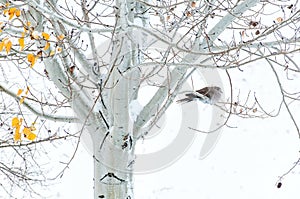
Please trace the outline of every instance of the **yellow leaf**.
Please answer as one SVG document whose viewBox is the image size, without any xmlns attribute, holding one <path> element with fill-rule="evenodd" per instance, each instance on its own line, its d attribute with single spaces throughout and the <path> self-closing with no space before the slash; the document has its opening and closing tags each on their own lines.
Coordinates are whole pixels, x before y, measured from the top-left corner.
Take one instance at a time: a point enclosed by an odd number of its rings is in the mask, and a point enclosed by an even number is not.
<svg viewBox="0 0 300 199">
<path fill-rule="evenodd" d="M 28 54 L 27 57 L 28 62 L 30 62 L 31 66 L 30 64 L 31 69 L 34 65 L 36 61 L 36 57 L 32 54 Z"/>
<path fill-rule="evenodd" d="M 18 18 L 21 14 L 21 10 L 16 10 L 15 14 Z"/>
<path fill-rule="evenodd" d="M 25 92 L 26 96 L 27 95 L 30 89 L 28 85 Z"/>
<path fill-rule="evenodd" d="M 5 15 L 8 13 L 8 9 L 5 9 L 3 12 L 4 16 Z"/>
<path fill-rule="evenodd" d="M 23 89 L 18 89 L 17 96 L 20 96 L 23 91 Z"/>
<path fill-rule="evenodd" d="M 9 39 L 9 41 L 7 41 L 5 48 L 6 46 L 6 52 L 9 53 L 11 49 L 12 45 L 12 43 Z"/>
<path fill-rule="evenodd" d="M 31 128 L 25 127 L 23 130 L 23 132 L 26 138 L 32 141 L 33 140 L 36 138 L 36 135 L 33 133 L 32 132 L 30 129 Z"/>
<path fill-rule="evenodd" d="M 66 37 L 64 36 L 66 35 L 62 34 L 57 37 L 59 41 L 60 40 L 62 40 Z"/>
<path fill-rule="evenodd" d="M 21 140 L 21 135 L 19 129 L 20 131 L 20 127 L 19 126 L 16 130 L 16 131 L 14 135 L 14 141 L 18 141 Z"/>
<path fill-rule="evenodd" d="M 20 100 L 20 104 L 22 104 L 24 102 L 25 98 L 24 95 Z"/>
<path fill-rule="evenodd" d="M 19 39 L 19 43 L 21 52 L 24 48 L 25 46 L 24 40 L 24 37 L 20 38 Z"/>
<path fill-rule="evenodd" d="M 13 118 L 12 119 L 12 127 L 15 128 L 19 127 L 20 126 L 20 122 L 18 118 L 19 117 L 15 117 Z"/>
<path fill-rule="evenodd" d="M 54 52 L 56 51 L 52 50 L 49 55 L 50 56 L 52 56 L 56 53 Z"/>
<path fill-rule="evenodd" d="M 50 36 L 48 33 L 44 32 L 42 32 L 42 35 L 45 40 L 49 40 Z"/>
<path fill-rule="evenodd" d="M 36 134 L 32 133 L 28 135 L 27 138 L 28 139 L 32 141 L 35 140 L 36 136 Z"/>
<path fill-rule="evenodd" d="M 8 11 L 9 19 L 10 20 L 13 18 L 16 11 L 16 8 L 14 7 L 12 9 L 11 7 Z"/>
<path fill-rule="evenodd" d="M 0 42 L 0 51 L 2 51 L 4 47 L 4 42 L 2 42 L 4 41 Z"/>
<path fill-rule="evenodd" d="M 44 48 L 45 51 L 49 49 L 50 45 L 49 41 L 48 43 L 47 41 L 46 44 Z"/>
<path fill-rule="evenodd" d="M 32 133 L 28 127 L 24 127 L 23 132 L 23 134 L 27 136 L 28 135 Z"/>
</svg>

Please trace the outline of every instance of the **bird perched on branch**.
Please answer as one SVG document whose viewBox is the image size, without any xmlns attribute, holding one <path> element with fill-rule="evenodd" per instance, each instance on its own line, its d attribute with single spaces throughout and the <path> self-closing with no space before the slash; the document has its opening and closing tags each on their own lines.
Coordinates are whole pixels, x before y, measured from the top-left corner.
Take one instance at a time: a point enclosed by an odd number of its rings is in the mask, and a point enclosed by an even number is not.
<svg viewBox="0 0 300 199">
<path fill-rule="evenodd" d="M 221 87 L 213 86 L 211 87 L 205 87 L 199 90 L 197 90 L 193 92 L 185 94 L 186 98 L 181 99 L 176 102 L 179 103 L 185 103 L 190 102 L 194 100 L 199 100 L 207 104 L 211 104 L 211 105 L 216 103 L 220 100 L 222 93 Z"/>
</svg>

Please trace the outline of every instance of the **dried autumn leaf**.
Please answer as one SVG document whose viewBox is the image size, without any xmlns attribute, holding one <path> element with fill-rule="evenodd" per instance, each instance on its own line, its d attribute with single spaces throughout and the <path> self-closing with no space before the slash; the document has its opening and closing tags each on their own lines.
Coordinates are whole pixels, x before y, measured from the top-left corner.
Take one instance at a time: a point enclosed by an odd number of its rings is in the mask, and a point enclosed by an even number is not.
<svg viewBox="0 0 300 199">
<path fill-rule="evenodd" d="M 23 89 L 18 89 L 17 96 L 20 96 L 23 91 Z"/>
<path fill-rule="evenodd" d="M 57 53 L 60 53 L 62 50 L 62 48 L 60 47 L 57 48 Z"/>
<path fill-rule="evenodd" d="M 282 17 L 278 17 L 277 19 L 276 17 L 277 22 L 281 23 L 283 20 L 283 18 Z"/>
<path fill-rule="evenodd" d="M 189 11 L 187 11 L 186 14 L 187 17 L 191 17 L 192 15 L 193 14 Z"/>
<path fill-rule="evenodd" d="M 33 131 L 37 130 L 36 129 L 36 126 L 35 128 L 34 123 L 32 123 L 31 127 L 30 125 L 30 130 Z"/>
<path fill-rule="evenodd" d="M 241 34 L 242 37 L 246 36 L 245 35 L 245 31 L 242 31 Z"/>
<path fill-rule="evenodd" d="M 255 21 L 250 21 L 249 25 L 250 23 L 250 26 L 256 27 L 259 23 Z"/>
<path fill-rule="evenodd" d="M 37 57 L 42 57 L 43 51 L 41 49 L 38 53 L 37 51 Z"/>
</svg>

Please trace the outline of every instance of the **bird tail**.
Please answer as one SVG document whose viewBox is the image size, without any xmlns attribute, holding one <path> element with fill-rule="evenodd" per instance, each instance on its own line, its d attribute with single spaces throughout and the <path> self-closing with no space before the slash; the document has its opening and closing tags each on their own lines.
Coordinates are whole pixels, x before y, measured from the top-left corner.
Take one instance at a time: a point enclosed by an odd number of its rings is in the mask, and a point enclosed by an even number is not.
<svg viewBox="0 0 300 199">
<path fill-rule="evenodd" d="M 196 99 L 199 99 L 201 102 L 203 99 L 203 97 L 201 95 L 192 93 L 188 93 L 184 95 L 187 97 L 176 101 L 178 103 L 187 103 L 192 101 Z"/>
<path fill-rule="evenodd" d="M 188 93 L 184 95 L 187 97 L 176 101 L 178 103 L 187 103 L 192 101 L 196 98 L 198 97 L 199 98 L 198 96 L 192 93 Z"/>
<path fill-rule="evenodd" d="M 192 99 L 188 98 L 184 98 L 179 100 L 175 101 L 178 103 L 187 103 L 193 101 Z"/>
</svg>

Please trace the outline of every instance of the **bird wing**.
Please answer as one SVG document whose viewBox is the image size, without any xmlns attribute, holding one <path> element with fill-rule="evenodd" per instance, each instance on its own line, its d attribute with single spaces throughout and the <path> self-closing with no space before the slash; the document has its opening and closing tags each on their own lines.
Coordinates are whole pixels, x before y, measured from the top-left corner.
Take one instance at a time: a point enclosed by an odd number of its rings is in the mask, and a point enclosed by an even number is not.
<svg viewBox="0 0 300 199">
<path fill-rule="evenodd" d="M 207 95 L 210 90 L 210 88 L 209 87 L 205 87 L 203 88 L 195 91 L 198 93 L 202 95 L 207 96 Z"/>
</svg>

